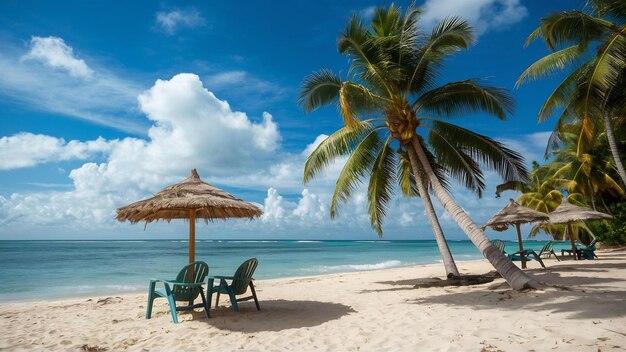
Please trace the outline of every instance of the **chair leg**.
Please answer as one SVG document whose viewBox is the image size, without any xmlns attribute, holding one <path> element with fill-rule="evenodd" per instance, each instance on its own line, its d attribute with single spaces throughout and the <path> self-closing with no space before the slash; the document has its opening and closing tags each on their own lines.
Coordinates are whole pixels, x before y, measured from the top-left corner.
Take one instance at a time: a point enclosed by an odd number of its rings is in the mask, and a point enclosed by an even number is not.
<svg viewBox="0 0 626 352">
<path fill-rule="evenodd" d="M 219 307 L 218 306 L 219 301 L 220 297 L 220 291 L 218 290 L 216 299 L 215 308 Z"/>
<path fill-rule="evenodd" d="M 167 297 L 169 304 L 173 322 L 178 325 L 178 320 L 177 318 L 175 301 L 170 289 L 169 285 L 166 283 L 164 284 L 165 288 Z"/>
<path fill-rule="evenodd" d="M 253 295 L 254 301 L 258 311 L 259 309 L 260 311 L 260 306 L 258 301 L 254 286 L 252 280 L 249 284 L 251 291 Z"/>
<path fill-rule="evenodd" d="M 231 303 L 232 307 L 235 312 L 239 312 L 237 300 L 234 292 L 229 286 L 227 289 Z"/>
<path fill-rule="evenodd" d="M 207 319 L 210 319 L 210 314 L 209 312 L 210 308 L 210 304 L 208 304 L 203 291 L 201 287 L 200 292 L 201 297 L 203 304 L 205 313 L 205 317 L 206 315 Z"/>
<path fill-rule="evenodd" d="M 146 311 L 146 319 L 150 319 L 151 317 L 152 308 L 153 308 L 154 293 L 156 282 L 150 282 L 149 287 L 148 301 Z"/>
</svg>

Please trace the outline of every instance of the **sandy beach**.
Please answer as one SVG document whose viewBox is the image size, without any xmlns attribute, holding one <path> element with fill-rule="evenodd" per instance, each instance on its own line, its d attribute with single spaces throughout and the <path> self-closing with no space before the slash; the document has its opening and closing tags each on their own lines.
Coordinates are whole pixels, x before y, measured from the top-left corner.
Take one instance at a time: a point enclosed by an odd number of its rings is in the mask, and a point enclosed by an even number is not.
<svg viewBox="0 0 626 352">
<path fill-rule="evenodd" d="M 180 324 L 172 324 L 165 299 L 156 300 L 152 320 L 145 320 L 146 293 L 44 302 L 4 303 L 0 305 L 0 350 L 114 351 L 193 350 L 296 351 L 460 351 L 599 351 L 624 350 L 626 343 L 626 251 L 599 252 L 600 260 L 578 262 L 546 260 L 547 269 L 541 269 L 536 262 L 529 262 L 529 272 L 548 285 L 547 289 L 521 292 L 510 290 L 502 278 L 480 286 L 415 288 L 415 284 L 441 274 L 441 265 L 423 265 L 374 271 L 337 274 L 295 279 L 261 280 L 256 284 L 262 310 L 257 312 L 252 302 L 242 303 L 238 314 L 229 309 L 228 298 L 223 298 L 219 309 L 211 309 L 212 319 L 207 320 L 202 312 L 179 313 Z M 491 269 L 487 261 L 479 260 L 458 263 L 463 273 L 485 273 Z"/>
</svg>

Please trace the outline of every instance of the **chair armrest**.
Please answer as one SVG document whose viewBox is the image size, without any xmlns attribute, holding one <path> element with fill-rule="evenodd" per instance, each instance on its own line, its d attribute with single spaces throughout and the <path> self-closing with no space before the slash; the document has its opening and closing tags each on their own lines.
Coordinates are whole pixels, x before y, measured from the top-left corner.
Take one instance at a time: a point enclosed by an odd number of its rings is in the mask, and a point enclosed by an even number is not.
<svg viewBox="0 0 626 352">
<path fill-rule="evenodd" d="M 234 280 L 236 279 L 232 276 L 224 276 L 218 275 L 214 275 L 212 276 L 208 276 L 209 279 L 225 279 Z"/>
</svg>

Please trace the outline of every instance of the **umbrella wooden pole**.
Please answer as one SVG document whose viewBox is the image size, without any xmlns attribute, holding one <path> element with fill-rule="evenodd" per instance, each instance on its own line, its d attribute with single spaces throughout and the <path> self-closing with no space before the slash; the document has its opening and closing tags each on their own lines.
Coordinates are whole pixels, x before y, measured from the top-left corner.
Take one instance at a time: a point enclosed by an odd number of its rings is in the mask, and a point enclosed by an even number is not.
<svg viewBox="0 0 626 352">
<path fill-rule="evenodd" d="M 527 268 L 526 267 L 526 257 L 524 252 L 521 234 L 520 225 L 519 223 L 515 223 L 517 232 L 518 240 L 520 255 L 521 264 L 523 269 Z"/>
<path fill-rule="evenodd" d="M 189 213 L 189 263 L 193 263 L 195 260 L 195 229 L 196 217 L 195 210 L 190 210 Z"/>
<path fill-rule="evenodd" d="M 573 234 L 573 228 L 571 222 L 567 224 L 567 226 L 568 234 L 570 239 L 572 251 L 573 257 L 574 255 L 574 260 L 578 260 L 576 246 L 574 241 Z"/>
</svg>

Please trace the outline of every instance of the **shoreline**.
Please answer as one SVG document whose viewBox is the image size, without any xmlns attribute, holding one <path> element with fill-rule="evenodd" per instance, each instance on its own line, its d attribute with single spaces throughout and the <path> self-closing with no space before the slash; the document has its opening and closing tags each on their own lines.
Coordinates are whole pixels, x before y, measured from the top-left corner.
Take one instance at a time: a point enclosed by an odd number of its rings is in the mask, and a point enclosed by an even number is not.
<svg viewBox="0 0 626 352">
<path fill-rule="evenodd" d="M 128 350 L 205 350 L 213 346 L 223 350 L 375 351 L 380 350 L 408 351 L 423 350 L 514 351 L 541 350 L 621 350 L 626 344 L 626 251 L 598 252 L 600 259 L 591 261 L 566 261 L 546 260 L 547 269 L 540 269 L 537 262 L 529 262 L 529 272 L 550 285 L 542 290 L 514 291 L 500 278 L 480 286 L 415 288 L 415 284 L 427 278 L 440 277 L 438 264 L 426 264 L 369 271 L 327 274 L 309 277 L 258 280 L 256 286 L 262 311 L 257 311 L 252 301 L 241 303 L 239 314 L 232 311 L 226 297 L 221 299 L 219 309 L 211 308 L 211 319 L 206 319 L 202 310 L 178 313 L 179 324 L 172 323 L 167 304 L 164 299 L 155 300 L 152 319 L 145 320 L 146 292 L 63 300 L 0 304 L 0 349 L 79 351 L 87 347 L 109 351 Z M 492 269 L 485 259 L 461 262 L 459 268 L 462 274 L 483 274 Z"/>
<path fill-rule="evenodd" d="M 143 287 L 133 291 L 129 291 L 117 292 L 113 291 L 109 292 L 104 292 L 100 295 L 95 295 L 87 293 L 79 295 L 73 296 L 43 297 L 33 297 L 18 299 L 3 298 L 1 305 L 6 304 L 14 304 L 40 302 L 57 303 L 67 301 L 74 301 L 88 299 L 99 299 L 114 296 L 131 296 L 146 293 L 148 288 L 148 283 L 150 279 L 146 278 L 145 288 Z M 278 283 L 293 280 L 303 280 L 313 278 L 318 278 L 329 277 L 336 275 L 354 273 L 364 273 L 397 269 L 408 268 L 413 268 L 418 269 L 421 267 L 427 267 L 441 265 L 442 271 L 444 271 L 442 262 L 435 263 L 411 264 L 367 270 L 346 271 L 300 276 L 274 278 L 260 279 L 255 279 L 255 283 L 261 283 L 266 282 L 270 283 L 274 282 Z M 465 260 L 454 260 L 458 263 L 479 262 L 485 259 L 467 259 Z M 438 277 L 445 278 L 444 273 Z"/>
</svg>

